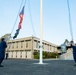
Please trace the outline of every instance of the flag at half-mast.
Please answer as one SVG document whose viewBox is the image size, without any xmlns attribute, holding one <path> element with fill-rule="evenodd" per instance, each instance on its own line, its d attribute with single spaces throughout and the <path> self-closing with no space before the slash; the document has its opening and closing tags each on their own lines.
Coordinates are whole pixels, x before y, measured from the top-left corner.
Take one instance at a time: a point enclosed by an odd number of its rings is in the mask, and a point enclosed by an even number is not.
<svg viewBox="0 0 76 75">
<path fill-rule="evenodd" d="M 20 21 L 18 25 L 18 29 L 21 29 L 22 28 L 22 24 L 24 13 L 24 7 L 26 6 L 23 6 L 23 7 L 20 13 L 19 12 Z"/>
<path fill-rule="evenodd" d="M 13 39 L 15 39 L 19 33 L 20 30 L 22 26 L 22 24 L 24 13 L 24 7 L 25 7 L 24 5 L 20 13 L 19 14 L 20 20 L 18 25 L 18 29 L 16 31 L 15 36 L 14 34 Z"/>
</svg>

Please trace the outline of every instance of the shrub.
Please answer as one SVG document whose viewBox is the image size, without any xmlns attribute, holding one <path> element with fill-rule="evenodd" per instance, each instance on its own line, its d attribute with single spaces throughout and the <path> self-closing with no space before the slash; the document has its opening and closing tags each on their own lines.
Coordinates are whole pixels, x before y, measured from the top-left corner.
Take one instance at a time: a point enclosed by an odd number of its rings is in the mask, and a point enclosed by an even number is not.
<svg viewBox="0 0 76 75">
<path fill-rule="evenodd" d="M 58 57 L 58 53 L 54 53 L 54 52 L 50 54 L 51 59 L 52 58 L 54 58 Z"/>
<path fill-rule="evenodd" d="M 39 52 L 34 52 L 34 57 L 35 59 L 39 59 Z"/>
<path fill-rule="evenodd" d="M 54 53 L 53 51 L 53 53 L 49 52 L 43 52 L 43 58 L 45 59 L 50 58 L 54 58 L 58 57 L 58 53 Z M 38 52 L 34 52 L 34 57 L 35 59 L 39 59 L 39 54 L 41 53 Z"/>
</svg>

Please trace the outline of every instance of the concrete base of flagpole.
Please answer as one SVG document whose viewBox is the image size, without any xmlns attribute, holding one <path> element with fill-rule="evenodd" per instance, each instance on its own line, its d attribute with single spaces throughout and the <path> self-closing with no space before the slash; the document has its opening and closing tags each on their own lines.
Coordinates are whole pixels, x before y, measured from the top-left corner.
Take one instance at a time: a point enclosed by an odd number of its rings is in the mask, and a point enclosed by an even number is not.
<svg viewBox="0 0 76 75">
<path fill-rule="evenodd" d="M 39 62 L 39 64 L 45 64 L 43 62 Z"/>
<path fill-rule="evenodd" d="M 32 64 L 44 65 L 49 64 L 47 63 L 34 63 Z"/>
<path fill-rule="evenodd" d="M 35 63 L 33 64 L 45 65 L 49 63 L 45 63 L 41 62 L 43 63 L 40 62 L 39 63 Z"/>
</svg>

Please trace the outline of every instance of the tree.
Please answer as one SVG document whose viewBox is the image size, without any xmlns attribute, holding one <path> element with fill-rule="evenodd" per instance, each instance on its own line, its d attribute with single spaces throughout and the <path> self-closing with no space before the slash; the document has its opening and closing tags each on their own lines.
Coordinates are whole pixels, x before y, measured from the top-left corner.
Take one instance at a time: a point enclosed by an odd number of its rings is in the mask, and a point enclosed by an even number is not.
<svg viewBox="0 0 76 75">
<path fill-rule="evenodd" d="M 5 38 L 6 40 L 10 40 L 11 38 L 11 34 L 7 34 L 3 35 L 0 39 L 1 42 L 1 38 Z"/>
</svg>

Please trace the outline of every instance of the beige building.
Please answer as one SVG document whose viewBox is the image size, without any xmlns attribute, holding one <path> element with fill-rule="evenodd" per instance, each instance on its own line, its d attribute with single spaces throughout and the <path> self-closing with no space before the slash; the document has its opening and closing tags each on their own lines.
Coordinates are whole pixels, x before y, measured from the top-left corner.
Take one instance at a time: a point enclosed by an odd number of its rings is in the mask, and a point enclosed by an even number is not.
<svg viewBox="0 0 76 75">
<path fill-rule="evenodd" d="M 33 55 L 35 51 L 39 51 L 40 50 L 39 45 L 40 47 L 40 39 L 36 37 L 32 36 L 30 37 L 22 38 L 9 41 L 8 43 L 8 47 L 6 51 L 7 53 L 8 51 L 8 58 L 20 58 L 29 59 L 33 59 L 34 57 L 34 55 Z M 43 40 L 43 44 L 42 42 L 43 46 L 43 51 L 48 52 L 58 52 L 57 46 L 58 48 L 58 46 L 49 42 Z"/>
</svg>

